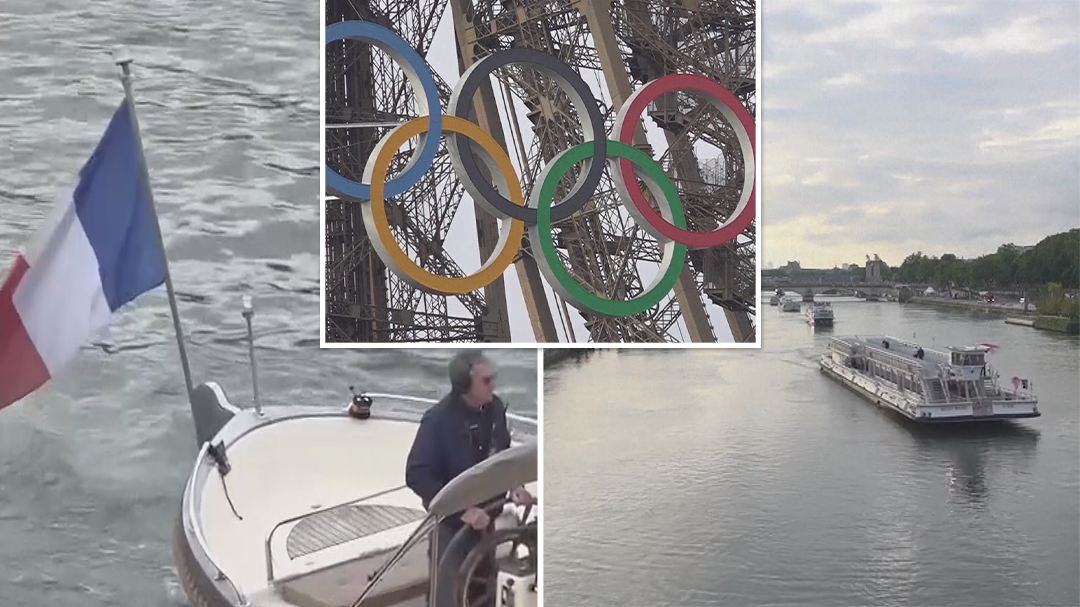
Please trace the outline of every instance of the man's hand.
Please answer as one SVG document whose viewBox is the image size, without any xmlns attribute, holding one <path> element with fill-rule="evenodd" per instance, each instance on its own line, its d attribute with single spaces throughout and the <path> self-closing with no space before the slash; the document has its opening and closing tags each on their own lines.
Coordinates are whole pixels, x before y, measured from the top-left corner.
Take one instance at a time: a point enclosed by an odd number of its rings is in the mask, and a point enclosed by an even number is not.
<svg viewBox="0 0 1080 607">
<path fill-rule="evenodd" d="M 519 506 L 524 506 L 531 505 L 533 501 L 532 495 L 523 487 L 518 487 L 511 491 L 510 496 L 512 502 Z"/>
<path fill-rule="evenodd" d="M 461 515 L 461 520 L 474 529 L 478 531 L 482 531 L 490 524 L 490 517 L 484 510 L 476 507 L 470 507 Z"/>
</svg>

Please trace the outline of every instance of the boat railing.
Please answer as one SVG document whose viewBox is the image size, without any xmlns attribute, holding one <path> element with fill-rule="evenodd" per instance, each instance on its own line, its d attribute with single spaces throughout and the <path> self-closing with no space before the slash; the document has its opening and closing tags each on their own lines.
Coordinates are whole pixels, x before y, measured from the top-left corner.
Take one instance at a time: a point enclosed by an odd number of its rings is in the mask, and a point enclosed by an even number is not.
<svg viewBox="0 0 1080 607">
<path fill-rule="evenodd" d="M 855 349 L 854 344 L 842 338 L 835 337 L 830 340 L 829 347 L 839 351 L 850 356 L 855 353 Z"/>
<path fill-rule="evenodd" d="M 275 534 L 282 526 L 322 513 L 348 505 L 368 500 L 407 488 L 403 485 L 380 492 L 360 497 L 354 497 L 342 502 L 315 510 L 308 511 L 282 520 L 276 524 L 268 533 L 264 543 L 264 551 L 266 571 L 266 577 L 268 584 L 273 585 L 275 581 L 272 550 L 272 541 Z M 528 424 L 537 425 L 539 421 L 528 417 L 507 413 L 507 416 Z M 420 522 L 422 527 L 427 522 L 427 518 Z"/>
<path fill-rule="evenodd" d="M 430 404 L 435 404 L 439 402 L 438 400 L 424 397 L 419 397 L 388 393 L 365 393 L 365 395 L 374 398 L 386 398 Z M 532 418 L 507 411 L 505 416 L 509 419 L 532 426 L 535 429 L 538 425 L 538 419 Z"/>
<path fill-rule="evenodd" d="M 924 365 L 920 362 L 913 361 L 902 355 L 892 353 L 876 347 L 871 346 L 867 348 L 868 358 L 899 368 L 918 377 L 923 377 Z"/>
<path fill-rule="evenodd" d="M 900 343 L 914 350 L 922 348 L 924 352 L 924 357 L 937 361 L 941 364 L 948 365 L 951 359 L 949 353 L 945 351 L 923 346 L 917 343 L 887 335 L 884 339 L 888 339 L 892 343 Z"/>
</svg>

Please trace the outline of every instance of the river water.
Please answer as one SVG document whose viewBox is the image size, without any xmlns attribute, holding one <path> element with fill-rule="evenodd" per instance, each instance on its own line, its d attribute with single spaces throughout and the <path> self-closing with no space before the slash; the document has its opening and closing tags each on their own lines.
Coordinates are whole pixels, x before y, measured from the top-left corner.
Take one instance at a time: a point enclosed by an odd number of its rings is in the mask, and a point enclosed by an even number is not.
<svg viewBox="0 0 1080 607">
<path fill-rule="evenodd" d="M 740 605 L 1080 605 L 1080 342 L 1077 338 L 1004 324 L 1000 315 L 835 298 L 836 327 L 814 330 L 799 314 L 763 309 L 763 350 L 612 350 L 547 366 L 544 391 L 545 607 Z M 991 342 L 999 346 L 988 358 L 1004 379 L 1016 374 L 1033 379 L 1043 417 L 991 429 L 917 428 L 887 414 L 821 374 L 816 363 L 831 334 L 882 332 L 917 340 L 927 346 Z"/>
<path fill-rule="evenodd" d="M 147 154 L 196 381 L 218 380 L 235 403 L 247 407 L 252 394 L 240 297 L 254 296 L 260 396 L 268 404 L 345 404 L 350 384 L 372 391 L 439 397 L 448 387 L 446 364 L 451 351 L 426 349 L 349 351 L 319 349 L 319 87 L 321 17 L 318 2 L 95 1 L 72 4 L 48 0 L 4 0 L 0 5 L 0 274 L 6 274 L 17 249 L 40 223 L 56 199 L 66 197 L 123 94 L 108 52 L 117 44 L 127 45 L 136 60 L 134 84 Z M 75 363 L 44 389 L 0 412 L 0 606 L 15 607 L 187 606 L 173 567 L 169 540 L 182 489 L 197 450 L 163 286 L 122 310 L 102 347 L 86 347 Z M 499 370 L 499 392 L 515 412 L 536 415 L 536 350 L 488 351 Z"/>
</svg>

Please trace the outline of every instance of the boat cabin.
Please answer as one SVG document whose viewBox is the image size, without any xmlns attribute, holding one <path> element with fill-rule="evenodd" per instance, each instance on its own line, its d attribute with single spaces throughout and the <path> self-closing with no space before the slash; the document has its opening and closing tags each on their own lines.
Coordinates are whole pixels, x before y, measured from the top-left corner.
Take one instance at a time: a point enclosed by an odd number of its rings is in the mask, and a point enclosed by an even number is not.
<svg viewBox="0 0 1080 607">
<path fill-rule="evenodd" d="M 982 347 L 948 347 L 950 367 L 954 378 L 964 381 L 977 381 L 985 376 L 985 359 L 986 349 Z"/>
</svg>

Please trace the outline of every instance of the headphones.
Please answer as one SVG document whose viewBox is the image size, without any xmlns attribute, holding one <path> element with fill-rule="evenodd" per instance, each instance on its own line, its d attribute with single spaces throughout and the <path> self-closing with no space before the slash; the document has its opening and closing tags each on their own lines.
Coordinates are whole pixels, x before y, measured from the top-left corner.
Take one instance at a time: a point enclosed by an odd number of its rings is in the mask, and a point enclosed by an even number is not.
<svg viewBox="0 0 1080 607">
<path fill-rule="evenodd" d="M 449 375 L 452 391 L 456 395 L 461 395 L 468 391 L 472 382 L 471 371 L 476 364 L 488 361 L 480 350 L 470 350 L 456 354 L 451 360 L 449 364 Z"/>
</svg>

